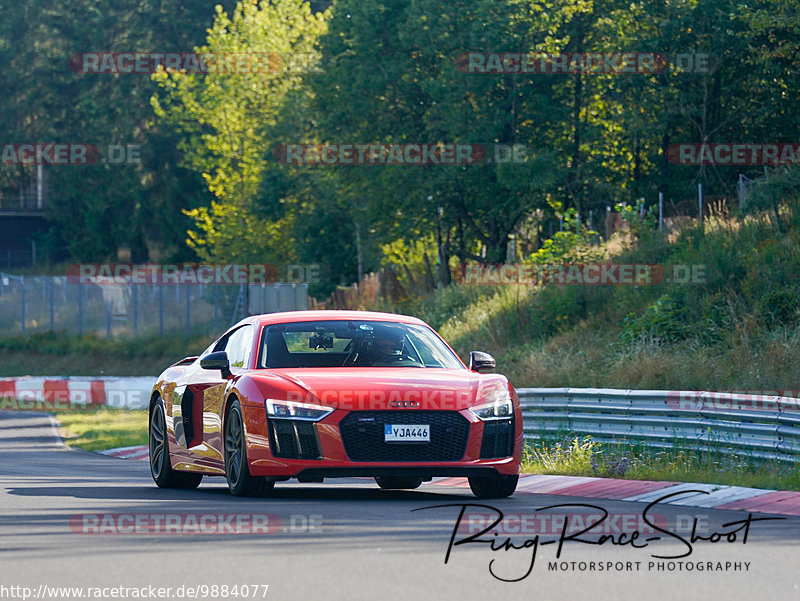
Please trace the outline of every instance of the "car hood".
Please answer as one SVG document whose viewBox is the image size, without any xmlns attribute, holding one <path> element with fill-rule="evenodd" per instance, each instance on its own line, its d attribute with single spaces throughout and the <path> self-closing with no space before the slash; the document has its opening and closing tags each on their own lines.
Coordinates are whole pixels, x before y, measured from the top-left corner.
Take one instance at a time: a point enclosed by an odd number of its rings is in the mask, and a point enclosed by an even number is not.
<svg viewBox="0 0 800 601">
<path fill-rule="evenodd" d="M 459 410 L 475 405 L 478 392 L 490 384 L 507 388 L 508 384 L 503 376 L 495 374 L 480 374 L 467 370 L 427 368 L 329 368 L 293 369 L 270 370 L 272 376 L 278 376 L 288 384 L 286 392 L 287 400 L 312 403 L 349 410 L 414 409 Z"/>
</svg>

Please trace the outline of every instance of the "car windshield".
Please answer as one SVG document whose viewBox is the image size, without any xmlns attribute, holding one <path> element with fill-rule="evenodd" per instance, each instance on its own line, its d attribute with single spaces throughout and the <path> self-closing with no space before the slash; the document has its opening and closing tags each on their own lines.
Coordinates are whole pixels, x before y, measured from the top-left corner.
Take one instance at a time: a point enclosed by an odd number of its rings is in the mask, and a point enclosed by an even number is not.
<svg viewBox="0 0 800 601">
<path fill-rule="evenodd" d="M 259 368 L 360 367 L 395 367 L 464 369 L 459 360 L 434 332 L 424 326 L 394 322 L 333 320 L 329 321 L 313 321 L 278 324 L 264 328 L 260 347 Z"/>
</svg>

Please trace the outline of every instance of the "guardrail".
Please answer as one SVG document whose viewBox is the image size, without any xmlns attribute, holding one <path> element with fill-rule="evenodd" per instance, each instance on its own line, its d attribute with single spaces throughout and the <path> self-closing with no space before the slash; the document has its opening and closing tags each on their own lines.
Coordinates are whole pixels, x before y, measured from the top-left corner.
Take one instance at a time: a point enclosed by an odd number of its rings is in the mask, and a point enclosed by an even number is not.
<svg viewBox="0 0 800 601">
<path fill-rule="evenodd" d="M 791 397 L 714 392 L 686 391 L 662 391 L 572 388 L 527 388 L 518 390 L 523 413 L 525 438 L 529 440 L 553 439 L 566 434 L 588 435 L 599 442 L 637 444 L 665 448 L 680 446 L 729 454 L 740 454 L 755 458 L 800 461 L 800 399 Z"/>
</svg>

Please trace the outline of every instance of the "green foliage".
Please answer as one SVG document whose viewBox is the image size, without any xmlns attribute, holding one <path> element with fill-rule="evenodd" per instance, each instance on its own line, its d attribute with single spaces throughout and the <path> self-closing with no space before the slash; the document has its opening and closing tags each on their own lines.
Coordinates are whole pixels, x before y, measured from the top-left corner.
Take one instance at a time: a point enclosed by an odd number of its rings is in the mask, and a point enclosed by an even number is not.
<svg viewBox="0 0 800 601">
<path fill-rule="evenodd" d="M 643 339 L 666 343 L 675 342 L 686 338 L 689 333 L 687 326 L 686 314 L 669 295 L 663 295 L 654 303 L 646 308 L 643 314 L 637 317 L 631 312 L 623 321 L 619 344 L 628 345 Z"/>
<path fill-rule="evenodd" d="M 418 316 L 437 330 L 443 326 L 455 316 L 461 315 L 464 311 L 474 306 L 486 303 L 495 291 L 492 287 L 480 286 L 450 286 L 439 291 L 430 298 L 421 297 L 400 308 L 404 312 Z"/>
<path fill-rule="evenodd" d="M 0 353 L 28 352 L 43 356 L 87 355 L 101 355 L 111 358 L 138 358 L 156 356 L 171 356 L 176 361 L 194 352 L 201 352 L 211 340 L 206 335 L 189 340 L 178 337 L 167 337 L 153 336 L 134 339 L 124 339 L 114 340 L 103 338 L 93 334 L 78 336 L 59 331 L 54 331 L 23 336 L 12 336 L 0 337 Z M 45 362 L 50 359 L 40 358 Z"/>
<path fill-rule="evenodd" d="M 240 52 L 251 52 L 274 57 L 265 68 L 234 74 L 223 72 L 203 74 L 161 70 L 152 76 L 164 92 L 150 99 L 157 115 L 184 135 L 180 145 L 186 164 L 202 174 L 214 199 L 210 207 L 198 207 L 185 212 L 195 221 L 196 230 L 189 231 L 188 243 L 204 260 L 245 261 L 291 259 L 285 255 L 294 245 L 288 233 L 292 218 L 269 220 L 253 207 L 265 176 L 267 150 L 277 142 L 276 137 L 284 126 L 279 120 L 286 117 L 286 104 L 300 88 L 304 77 L 317 63 L 316 40 L 326 29 L 325 13 L 313 14 L 306 0 L 277 0 L 273 2 L 239 2 L 231 18 L 219 5 L 205 45 L 196 49 L 199 54 L 223 55 Z"/>
<path fill-rule="evenodd" d="M 552 237 L 545 240 L 541 248 L 531 254 L 530 262 L 537 265 L 576 263 L 584 263 L 600 259 L 604 253 L 596 247 L 592 248 L 592 242 L 599 235 L 578 220 L 577 212 L 574 208 L 570 208 L 562 214 L 562 231 L 556 232 Z"/>
<path fill-rule="evenodd" d="M 436 240 L 438 256 L 468 260 L 505 261 L 508 238 L 523 224 L 573 210 L 598 215 L 619 202 L 633 238 L 648 243 L 634 250 L 660 260 L 671 252 L 653 228 L 655 198 L 663 191 L 667 208 L 694 199 L 699 181 L 708 195 L 735 198 L 738 173 L 761 178 L 762 167 L 676 165 L 667 154 L 670 144 L 728 141 L 796 141 L 800 136 L 799 27 L 795 1 L 761 0 L 746 5 L 719 0 L 674 3 L 607 0 L 504 0 L 314 1 L 291 0 L 223 2 L 218 10 L 203 0 L 43 1 L 5 6 L 0 28 L 0 59 L 7 67 L 0 76 L 5 101 L 0 109 L 0 139 L 12 142 L 82 142 L 142 145 L 141 165 L 47 168 L 52 195 L 51 230 L 39 240 L 45 250 L 88 262 L 113 259 L 120 244 L 130 245 L 134 259 L 192 259 L 320 262 L 326 282 L 320 291 L 353 281 L 356 274 L 355 223 L 360 224 L 362 261 L 367 272 L 382 265 L 382 248 L 399 240 Z M 273 52 L 285 59 L 279 71 L 253 74 L 158 73 L 151 79 L 133 74 L 73 74 L 65 60 L 77 51 L 190 50 L 217 52 Z M 478 165 L 375 166 L 279 166 L 270 152 L 281 142 L 383 143 L 474 143 L 486 148 L 487 160 Z M 664 53 L 670 63 L 662 72 L 640 74 L 551 75 L 536 73 L 470 75 L 456 58 L 468 50 L 500 51 L 517 48 L 548 53 L 649 51 Z M 798 170 L 780 168 L 752 187 L 744 210 L 760 219 L 767 210 L 780 234 L 794 227 Z M 0 165 L 0 201 L 6 206 L 35 184 L 35 166 Z M 568 229 L 554 236 L 533 260 L 546 262 L 578 256 L 586 246 L 581 232 Z M 707 69 L 680 69 L 678 55 L 708 54 Z M 524 146 L 517 162 L 497 162 L 496 144 Z M 639 199 L 646 199 L 645 218 L 640 218 Z"/>
<path fill-rule="evenodd" d="M 614 208 L 621 216 L 624 223 L 632 234 L 639 240 L 644 236 L 651 237 L 652 232 L 654 232 L 658 223 L 658 210 L 656 206 L 645 207 L 644 199 L 639 199 L 634 206 L 624 203 L 617 203 Z"/>
<path fill-rule="evenodd" d="M 156 376 L 168 366 L 185 357 L 196 355 L 203 351 L 215 336 L 199 336 L 187 340 L 179 336 L 152 336 L 111 340 L 92 335 L 76 336 L 61 332 L 49 332 L 23 336 L 12 336 L 0 337 L 0 376 L 23 376 L 27 375 L 42 376 Z"/>
<path fill-rule="evenodd" d="M 576 474 L 587 471 L 591 466 L 592 459 L 599 445 L 589 437 L 571 437 L 567 435 L 561 440 L 552 443 L 545 441 L 526 445 L 524 450 L 523 463 L 526 471 L 534 471 L 542 473 Z"/>
<path fill-rule="evenodd" d="M 72 72 L 70 58 L 77 52 L 133 52 L 174 50 L 185 51 L 202 41 L 205 29 L 211 24 L 212 14 L 207 1 L 122 0 L 110 3 L 98 0 L 77 0 L 68 3 L 46 0 L 33 3 L 4 4 L 0 28 L 0 59 L 6 67 L 0 74 L 3 102 L 0 111 L 0 139 L 5 143 L 82 143 L 95 145 L 105 159 L 108 145 L 130 145 L 139 149 L 141 163 L 43 166 L 48 191 L 50 232 L 39 238 L 39 254 L 84 261 L 115 260 L 118 246 L 129 245 L 135 261 L 147 261 L 151 254 L 167 260 L 188 260 L 195 257 L 184 243 L 189 222 L 180 209 L 194 206 L 203 193 L 201 174 L 177 166 L 181 159 L 176 147 L 176 137 L 154 123 L 148 99 L 156 87 L 145 74 L 90 74 Z M 33 194 L 36 178 L 35 165 L 4 165 L 0 165 L 0 203 L 14 207 L 20 194 Z M 221 3 L 230 7 L 230 0 Z"/>
</svg>

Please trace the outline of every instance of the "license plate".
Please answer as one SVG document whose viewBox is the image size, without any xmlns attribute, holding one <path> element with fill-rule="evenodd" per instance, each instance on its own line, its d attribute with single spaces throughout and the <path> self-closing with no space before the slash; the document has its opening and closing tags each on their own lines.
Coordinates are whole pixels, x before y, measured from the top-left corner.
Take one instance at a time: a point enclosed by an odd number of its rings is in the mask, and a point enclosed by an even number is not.
<svg viewBox="0 0 800 601">
<path fill-rule="evenodd" d="M 407 424 L 395 425 L 391 425 L 387 424 L 385 427 L 385 442 L 430 442 L 430 424 L 420 425 Z"/>
</svg>

